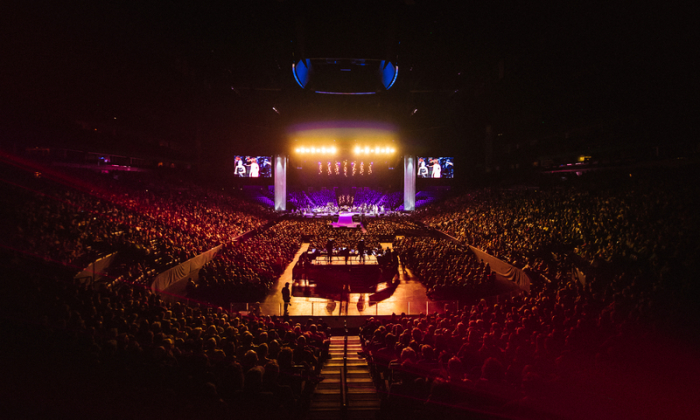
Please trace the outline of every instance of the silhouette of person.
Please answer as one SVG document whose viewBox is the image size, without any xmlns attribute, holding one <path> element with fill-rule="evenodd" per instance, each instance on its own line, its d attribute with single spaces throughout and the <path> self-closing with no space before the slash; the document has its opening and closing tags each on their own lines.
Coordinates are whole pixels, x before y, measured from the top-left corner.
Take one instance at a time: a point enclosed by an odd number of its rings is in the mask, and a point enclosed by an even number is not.
<svg viewBox="0 0 700 420">
<path fill-rule="evenodd" d="M 281 292 L 284 303 L 284 314 L 287 315 L 288 313 L 288 306 L 292 304 L 290 303 L 291 299 L 290 283 L 286 282 Z"/>
</svg>

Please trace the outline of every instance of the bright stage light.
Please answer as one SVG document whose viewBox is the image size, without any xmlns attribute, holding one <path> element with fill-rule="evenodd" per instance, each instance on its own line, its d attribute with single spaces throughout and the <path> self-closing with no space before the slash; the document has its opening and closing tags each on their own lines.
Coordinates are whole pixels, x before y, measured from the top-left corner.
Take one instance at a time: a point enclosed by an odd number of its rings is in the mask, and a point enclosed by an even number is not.
<svg viewBox="0 0 700 420">
<path fill-rule="evenodd" d="M 385 148 L 381 148 L 381 152 L 382 154 L 386 153 L 386 149 Z"/>
<path fill-rule="evenodd" d="M 326 147 L 322 147 L 321 149 L 321 153 L 325 154 L 326 152 Z"/>
<path fill-rule="evenodd" d="M 369 146 L 365 146 L 364 151 L 365 154 L 369 154 L 370 153 L 370 149 Z"/>
<path fill-rule="evenodd" d="M 335 154 L 337 151 L 336 147 L 334 146 L 330 148 L 330 152 L 331 154 Z"/>
</svg>

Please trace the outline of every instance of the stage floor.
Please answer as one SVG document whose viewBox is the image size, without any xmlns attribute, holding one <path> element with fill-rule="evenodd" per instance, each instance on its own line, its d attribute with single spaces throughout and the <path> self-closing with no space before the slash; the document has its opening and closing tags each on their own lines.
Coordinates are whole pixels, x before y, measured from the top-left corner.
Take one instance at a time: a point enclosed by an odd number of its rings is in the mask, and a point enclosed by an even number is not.
<svg viewBox="0 0 700 420">
<path fill-rule="evenodd" d="M 323 255 L 318 257 L 312 261 L 312 265 L 316 266 L 333 265 L 335 266 L 340 265 L 377 265 L 378 263 L 376 256 L 372 255 L 365 255 L 365 262 L 361 261 L 357 255 L 351 255 L 346 262 L 345 257 L 341 256 L 333 256 L 329 262 L 327 256 Z"/>
<path fill-rule="evenodd" d="M 408 270 L 405 274 L 400 267 L 398 280 L 394 285 L 380 284 L 375 294 L 363 293 L 350 293 L 347 301 L 342 302 L 338 299 L 315 297 L 293 297 L 288 311 L 291 316 L 328 316 L 389 315 L 396 313 L 416 314 L 444 310 L 444 302 L 431 302 L 426 295 L 426 288 Z M 261 305 L 261 313 L 271 315 L 279 315 L 283 309 L 281 290 L 287 281 L 293 286 L 292 270 L 301 253 L 307 251 L 309 244 L 304 243 L 277 283 L 275 288 Z M 370 295 L 382 299 L 377 302 L 369 302 Z M 382 243 L 382 248 L 391 247 L 391 243 Z M 303 281 L 299 284 L 304 285 Z"/>
<path fill-rule="evenodd" d="M 335 228 L 345 227 L 346 228 L 357 228 L 361 226 L 361 222 L 353 222 L 353 215 L 360 213 L 346 213 L 340 212 L 338 222 L 333 222 L 332 225 Z"/>
</svg>

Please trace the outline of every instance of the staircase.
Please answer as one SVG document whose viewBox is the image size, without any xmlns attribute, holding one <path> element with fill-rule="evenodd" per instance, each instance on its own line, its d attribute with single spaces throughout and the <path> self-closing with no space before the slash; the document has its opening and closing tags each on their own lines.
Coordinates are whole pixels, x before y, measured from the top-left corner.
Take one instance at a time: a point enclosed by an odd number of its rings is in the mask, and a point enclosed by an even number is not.
<svg viewBox="0 0 700 420">
<path fill-rule="evenodd" d="M 371 420 L 379 417 L 379 413 L 381 402 L 370 376 L 369 368 L 365 360 L 357 355 L 361 348 L 360 340 L 358 336 L 350 337 L 331 337 L 329 353 L 331 357 L 324 365 L 321 374 L 325 379 L 317 385 L 310 406 L 307 419 L 311 420 L 322 419 L 356 419 Z"/>
</svg>

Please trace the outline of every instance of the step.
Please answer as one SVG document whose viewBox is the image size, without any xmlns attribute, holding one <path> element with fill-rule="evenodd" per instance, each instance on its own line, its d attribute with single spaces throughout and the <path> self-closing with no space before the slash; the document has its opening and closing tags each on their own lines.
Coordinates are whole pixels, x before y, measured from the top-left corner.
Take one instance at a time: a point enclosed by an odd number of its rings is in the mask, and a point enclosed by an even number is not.
<svg viewBox="0 0 700 420">
<path fill-rule="evenodd" d="M 350 357 L 347 361 L 347 365 L 348 367 L 353 366 L 367 366 L 366 361 L 363 359 L 350 359 Z M 324 370 L 326 368 L 325 367 L 338 366 L 343 366 L 343 360 L 341 359 L 330 359 L 324 366 Z"/>
<path fill-rule="evenodd" d="M 348 384 L 353 383 L 372 383 L 372 379 L 368 377 L 348 377 L 347 380 Z"/>
<path fill-rule="evenodd" d="M 381 405 L 381 401 L 377 399 L 373 400 L 356 400 L 350 399 L 348 402 L 348 409 L 359 408 L 372 408 L 379 409 Z"/>
<path fill-rule="evenodd" d="M 340 401 L 340 391 L 338 386 L 336 385 L 333 390 L 329 389 L 316 389 L 313 398 L 312 403 L 315 401 L 333 401 L 337 402 Z"/>
<path fill-rule="evenodd" d="M 318 401 L 320 402 L 312 401 L 312 402 L 309 408 L 311 411 L 316 410 L 325 410 L 323 409 L 329 410 L 327 409 L 334 410 L 338 410 L 340 405 L 338 400 L 337 399 L 333 401 Z"/>
<path fill-rule="evenodd" d="M 381 398 L 380 396 L 373 387 L 368 387 L 366 388 L 364 387 L 359 389 L 352 388 L 348 388 L 347 394 L 352 396 L 348 398 L 356 399 L 360 399 L 375 400 Z"/>
</svg>

